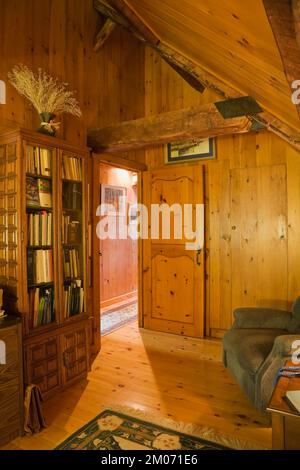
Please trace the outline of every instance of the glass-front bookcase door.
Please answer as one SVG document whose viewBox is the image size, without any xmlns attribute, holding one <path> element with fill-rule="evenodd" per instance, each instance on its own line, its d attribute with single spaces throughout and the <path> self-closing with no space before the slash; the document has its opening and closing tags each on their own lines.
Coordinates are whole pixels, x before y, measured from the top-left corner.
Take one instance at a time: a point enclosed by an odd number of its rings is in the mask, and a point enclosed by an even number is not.
<svg viewBox="0 0 300 470">
<path fill-rule="evenodd" d="M 62 270 L 63 278 L 62 301 L 62 312 L 64 321 L 81 314 L 85 312 L 85 247 L 84 226 L 85 222 L 84 207 L 84 160 L 79 157 L 62 152 L 62 209 L 61 230 L 62 252 Z"/>
<path fill-rule="evenodd" d="M 26 218 L 27 234 L 26 238 L 27 272 L 28 314 L 28 323 L 29 331 L 56 322 L 56 295 L 55 282 L 54 225 L 54 192 L 55 150 L 36 145 L 25 144 L 26 186 Z"/>
</svg>

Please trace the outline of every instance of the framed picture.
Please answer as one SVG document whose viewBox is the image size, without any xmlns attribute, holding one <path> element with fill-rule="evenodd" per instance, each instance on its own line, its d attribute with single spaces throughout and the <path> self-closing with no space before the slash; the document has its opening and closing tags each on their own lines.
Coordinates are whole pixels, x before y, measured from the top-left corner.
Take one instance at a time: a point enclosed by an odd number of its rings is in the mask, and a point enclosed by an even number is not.
<svg viewBox="0 0 300 470">
<path fill-rule="evenodd" d="M 167 144 L 166 159 L 166 163 L 172 163 L 181 162 L 189 160 L 210 159 L 215 158 L 215 140 L 212 138 L 200 139 L 194 138 L 189 140 L 175 142 Z"/>
<path fill-rule="evenodd" d="M 115 210 L 107 215 L 111 215 L 126 216 L 126 188 L 124 187 L 113 186 L 105 184 L 101 184 L 101 204 L 108 204 L 113 206 Z"/>
</svg>

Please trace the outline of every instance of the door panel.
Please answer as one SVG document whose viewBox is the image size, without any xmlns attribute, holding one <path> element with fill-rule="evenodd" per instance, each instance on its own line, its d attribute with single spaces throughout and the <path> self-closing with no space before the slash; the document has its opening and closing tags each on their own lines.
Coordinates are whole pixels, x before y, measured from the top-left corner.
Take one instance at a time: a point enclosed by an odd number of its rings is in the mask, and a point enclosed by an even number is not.
<svg viewBox="0 0 300 470">
<path fill-rule="evenodd" d="M 170 238 L 166 240 L 163 236 L 161 218 L 157 239 L 149 238 L 143 242 L 143 285 L 144 307 L 144 324 L 145 328 L 196 337 L 202 337 L 204 333 L 204 257 L 203 250 L 199 253 L 195 250 L 186 250 L 185 242 L 191 241 L 185 238 L 184 229 L 180 240 L 174 236 L 174 223 L 179 214 L 170 217 L 171 223 Z M 151 218 L 151 204 L 178 204 L 183 208 L 183 204 L 192 204 L 195 214 L 195 204 L 202 204 L 204 200 L 203 187 L 203 166 L 199 164 L 194 165 L 170 167 L 160 170 L 145 172 L 143 182 L 143 202 L 148 207 L 149 227 Z M 178 224 L 184 228 L 184 216 L 181 221 L 177 220 Z"/>
<path fill-rule="evenodd" d="M 78 327 L 77 329 L 61 335 L 61 347 L 63 360 L 62 369 L 62 378 L 63 386 L 81 378 L 85 378 L 89 367 L 89 351 L 87 337 L 87 329 L 83 327 Z"/>
</svg>

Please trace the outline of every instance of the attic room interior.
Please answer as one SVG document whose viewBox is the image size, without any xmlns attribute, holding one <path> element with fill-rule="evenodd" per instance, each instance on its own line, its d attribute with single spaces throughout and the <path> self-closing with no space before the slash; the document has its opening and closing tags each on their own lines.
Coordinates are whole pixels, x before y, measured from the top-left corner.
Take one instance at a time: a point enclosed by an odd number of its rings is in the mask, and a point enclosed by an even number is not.
<svg viewBox="0 0 300 470">
<path fill-rule="evenodd" d="M 158 451 L 162 456 L 175 450 L 198 457 L 200 451 L 237 450 L 300 450 L 300 0 L 0 0 L 0 451 L 97 450 L 104 456 L 118 456 L 120 451 Z"/>
</svg>

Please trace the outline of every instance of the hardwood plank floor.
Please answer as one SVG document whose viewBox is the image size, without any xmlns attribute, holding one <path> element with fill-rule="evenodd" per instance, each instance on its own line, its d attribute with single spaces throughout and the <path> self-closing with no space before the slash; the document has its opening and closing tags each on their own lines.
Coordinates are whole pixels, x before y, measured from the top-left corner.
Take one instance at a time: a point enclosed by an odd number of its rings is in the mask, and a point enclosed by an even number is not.
<svg viewBox="0 0 300 470">
<path fill-rule="evenodd" d="M 266 416 L 256 411 L 224 368 L 221 362 L 221 343 L 216 340 L 198 340 L 144 330 L 139 330 L 136 324 L 132 323 L 102 339 L 102 352 L 97 356 L 87 381 L 76 385 L 48 401 L 44 406 L 48 427 L 38 435 L 16 439 L 6 448 L 35 449 L 49 449 L 53 448 L 96 415 L 109 406 L 125 406 L 141 410 L 161 418 L 168 417 L 178 421 L 208 426 L 226 434 L 254 442 L 266 447 L 271 447 L 271 433 Z"/>
</svg>

